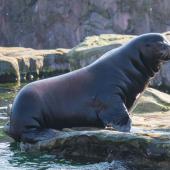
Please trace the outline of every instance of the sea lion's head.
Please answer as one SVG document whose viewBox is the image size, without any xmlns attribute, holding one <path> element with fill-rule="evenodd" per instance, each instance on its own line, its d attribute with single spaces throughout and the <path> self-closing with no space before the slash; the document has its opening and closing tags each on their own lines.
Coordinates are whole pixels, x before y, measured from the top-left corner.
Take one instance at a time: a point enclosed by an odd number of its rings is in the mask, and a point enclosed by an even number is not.
<svg viewBox="0 0 170 170">
<path fill-rule="evenodd" d="M 136 48 L 137 48 L 145 61 L 153 62 L 156 61 L 166 61 L 170 59 L 170 43 L 166 38 L 164 35 L 157 33 L 147 33 L 149 34 L 144 34 L 138 37 L 133 40 L 132 39 L 132 43 L 134 43 Z"/>
</svg>

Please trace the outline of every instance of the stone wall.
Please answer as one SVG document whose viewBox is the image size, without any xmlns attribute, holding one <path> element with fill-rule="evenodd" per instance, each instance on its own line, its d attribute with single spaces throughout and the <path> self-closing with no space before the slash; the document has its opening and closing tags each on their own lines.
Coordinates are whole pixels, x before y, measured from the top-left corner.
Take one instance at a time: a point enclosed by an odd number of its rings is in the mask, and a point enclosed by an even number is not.
<svg viewBox="0 0 170 170">
<path fill-rule="evenodd" d="M 140 34 L 148 32 L 164 32 L 170 29 L 170 0 L 139 0 L 141 1 L 133 0 L 16 0 L 18 1 L 10 0 L 0 0 L 0 46 L 15 46 L 30 47 L 38 49 L 50 48 L 69 48 L 73 47 L 83 40 L 87 36 L 103 34 L 111 34 L 115 33 L 124 34 Z"/>
</svg>

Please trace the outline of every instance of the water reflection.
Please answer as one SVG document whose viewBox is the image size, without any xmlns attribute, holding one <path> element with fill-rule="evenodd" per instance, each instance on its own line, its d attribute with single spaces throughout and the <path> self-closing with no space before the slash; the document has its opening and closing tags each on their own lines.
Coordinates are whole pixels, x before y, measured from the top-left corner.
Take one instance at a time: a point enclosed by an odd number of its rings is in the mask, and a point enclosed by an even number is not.
<svg viewBox="0 0 170 170">
<path fill-rule="evenodd" d="M 16 143 L 2 142 L 4 143 L 0 143 L 0 169 L 45 169 L 52 168 L 56 166 L 59 167 L 59 164 L 62 164 L 62 166 L 66 166 L 70 162 L 64 162 L 64 164 L 63 165 L 63 160 L 57 160 L 55 156 L 56 155 L 52 155 L 45 153 L 24 153 L 20 151 L 19 147 Z"/>
<path fill-rule="evenodd" d="M 13 143 L 5 142 L 4 143 L 0 143 L 0 169 L 17 170 L 21 170 L 25 169 L 30 170 L 36 170 L 34 169 L 41 170 L 47 170 L 45 169 L 52 170 L 79 170 L 104 170 L 112 168 L 118 170 L 127 170 L 127 168 L 123 161 L 114 161 L 110 163 L 106 162 L 104 162 L 93 164 L 80 165 L 79 163 L 75 163 L 61 159 L 57 159 L 56 156 L 48 153 L 43 152 L 35 153 L 29 153 L 21 152 L 17 143 Z"/>
<path fill-rule="evenodd" d="M 13 153 L 8 161 L 13 167 L 17 167 L 24 168 L 29 169 L 27 168 L 42 169 L 47 169 L 51 167 L 51 165 L 53 165 L 57 163 L 55 157 L 55 155 L 52 155 L 44 153 L 29 153 L 21 152 L 18 145 L 16 143 L 12 143 L 14 144 L 9 145 L 9 152 Z"/>
</svg>

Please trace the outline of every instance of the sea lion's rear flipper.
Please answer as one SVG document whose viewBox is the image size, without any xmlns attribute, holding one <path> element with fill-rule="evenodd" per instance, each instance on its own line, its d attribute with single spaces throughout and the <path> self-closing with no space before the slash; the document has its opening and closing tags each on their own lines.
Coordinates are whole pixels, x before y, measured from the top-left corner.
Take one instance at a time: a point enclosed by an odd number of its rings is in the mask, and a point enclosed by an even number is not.
<svg viewBox="0 0 170 170">
<path fill-rule="evenodd" d="M 105 127 L 110 126 L 114 128 L 119 131 L 125 131 L 129 132 L 131 128 L 131 119 L 130 119 L 128 111 L 125 105 L 120 96 L 114 96 L 113 100 L 112 101 L 113 104 L 106 110 L 102 111 L 98 114 L 98 116 L 103 123 Z"/>
<path fill-rule="evenodd" d="M 21 139 L 20 147 L 21 151 L 34 152 L 38 150 L 39 151 L 44 150 L 48 150 L 54 148 L 56 145 L 56 141 L 59 131 L 52 129 L 41 129 L 43 130 L 31 129 L 33 130 L 29 130 L 29 131 L 22 134 Z"/>
<path fill-rule="evenodd" d="M 36 143 L 42 141 L 46 141 L 50 140 L 54 138 L 56 138 L 57 134 L 57 131 L 53 129 L 32 129 L 28 130 L 29 131 L 23 133 L 21 136 L 21 141 L 25 143 Z"/>
</svg>

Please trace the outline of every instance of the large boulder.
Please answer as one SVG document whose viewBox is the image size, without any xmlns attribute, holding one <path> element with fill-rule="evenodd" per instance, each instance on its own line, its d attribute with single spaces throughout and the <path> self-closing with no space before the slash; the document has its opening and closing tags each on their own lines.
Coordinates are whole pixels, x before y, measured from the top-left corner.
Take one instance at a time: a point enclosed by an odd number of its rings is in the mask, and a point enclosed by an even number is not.
<svg viewBox="0 0 170 170">
<path fill-rule="evenodd" d="M 169 111 L 170 109 L 170 95 L 165 93 L 163 93 L 159 91 L 152 88 L 147 88 L 147 91 L 146 89 L 142 95 L 141 93 L 141 95 L 134 106 L 131 112 L 134 114 L 142 114 L 151 113 L 160 112 L 158 113 Z"/>
<path fill-rule="evenodd" d="M 67 55 L 69 60 L 71 70 L 77 69 L 86 66 L 94 61 L 105 53 L 110 50 L 118 47 L 134 38 L 136 36 L 130 35 L 129 35 L 109 34 L 101 34 L 103 35 L 87 37 L 84 41 L 69 51 Z M 164 63 L 161 68 L 159 72 L 155 75 L 155 77 L 151 79 L 150 84 L 152 87 L 159 88 L 166 91 L 170 91 L 170 61 L 167 61 L 169 62 Z M 169 40 L 170 42 L 170 32 L 163 33 Z"/>
<path fill-rule="evenodd" d="M 98 36 L 96 36 L 86 37 L 84 41 L 75 47 L 70 50 L 67 54 L 70 64 L 71 70 L 77 69 L 88 65 L 90 64 L 100 57 L 105 53 L 112 49 L 116 48 L 127 42 L 135 36 L 129 35 L 110 34 L 102 34 Z"/>
</svg>

